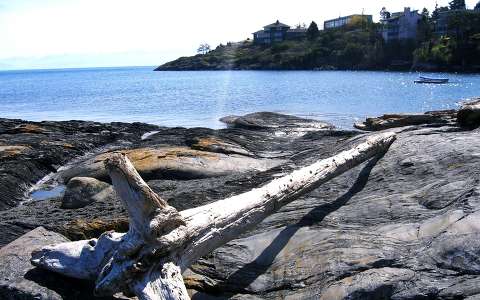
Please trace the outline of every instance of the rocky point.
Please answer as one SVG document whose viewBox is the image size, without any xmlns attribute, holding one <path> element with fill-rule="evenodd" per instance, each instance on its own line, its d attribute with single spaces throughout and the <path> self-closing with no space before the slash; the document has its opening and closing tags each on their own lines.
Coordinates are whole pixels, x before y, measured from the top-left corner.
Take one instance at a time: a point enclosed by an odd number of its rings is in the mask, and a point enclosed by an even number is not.
<svg viewBox="0 0 480 300">
<path fill-rule="evenodd" d="M 370 130 L 394 130 L 398 137 L 386 153 L 350 170 L 279 210 L 255 228 L 204 257 L 183 274 L 192 299 L 476 299 L 480 296 L 480 172 L 477 167 L 480 162 L 480 132 L 475 123 L 476 117 L 469 117 L 468 127 L 457 121 L 457 111 L 428 113 L 418 116 L 389 115 L 366 122 Z M 229 128 L 216 130 L 203 128 L 169 128 L 140 124 L 79 122 L 27 122 L 19 120 L 0 120 L 1 197 L 0 226 L 0 295 L 6 299 L 93 299 L 91 284 L 68 278 L 45 280 L 56 275 L 32 267 L 28 261 L 30 252 L 45 244 L 96 237 L 106 230 L 127 231 L 129 226 L 126 213 L 113 192 L 101 162 L 112 151 L 126 153 L 153 189 L 173 206 L 181 210 L 205 204 L 252 189 L 293 170 L 352 147 L 371 134 L 359 131 L 338 130 L 323 122 L 270 113 L 257 113 L 245 116 L 224 118 Z M 66 191 L 44 201 L 33 201 L 28 192 L 40 179 L 43 186 L 66 185 Z M 19 256 L 13 255 L 20 245 L 26 245 Z M 21 265 L 15 273 L 6 266 Z M 469 113 L 475 113 L 475 106 L 469 106 Z M 126 298 L 123 294 L 113 298 Z"/>
</svg>

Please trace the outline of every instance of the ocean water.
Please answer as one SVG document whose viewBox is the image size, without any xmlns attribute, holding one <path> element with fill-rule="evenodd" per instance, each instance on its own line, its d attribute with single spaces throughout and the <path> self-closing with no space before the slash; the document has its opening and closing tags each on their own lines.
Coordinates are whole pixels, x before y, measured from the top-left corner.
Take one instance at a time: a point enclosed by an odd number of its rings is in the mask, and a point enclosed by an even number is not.
<svg viewBox="0 0 480 300">
<path fill-rule="evenodd" d="M 480 75 L 428 73 L 347 71 L 205 71 L 183 72 L 152 72 L 153 67 L 132 67 L 128 68 L 102 68 L 55 70 L 0 71 L 0 117 L 33 120 L 76 120 L 144 122 L 167 126 L 202 127 L 220 128 L 224 125 L 217 120 L 221 117 L 232 114 L 244 114 L 259 111 L 272 111 L 325 120 L 343 128 L 350 128 L 355 121 L 385 113 L 420 112 L 431 110 L 456 108 L 461 101 L 480 95 Z M 420 75 L 450 78 L 451 83 L 444 85 L 430 85 L 414 84 L 414 80 Z"/>
</svg>

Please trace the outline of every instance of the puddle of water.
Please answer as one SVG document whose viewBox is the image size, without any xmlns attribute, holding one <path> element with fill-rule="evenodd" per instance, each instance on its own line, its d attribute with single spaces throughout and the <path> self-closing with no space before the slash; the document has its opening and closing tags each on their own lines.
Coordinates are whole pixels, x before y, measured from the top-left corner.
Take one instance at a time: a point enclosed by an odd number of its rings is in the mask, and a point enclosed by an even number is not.
<svg viewBox="0 0 480 300">
<path fill-rule="evenodd" d="M 66 189 L 65 185 L 57 185 L 59 186 L 51 187 L 47 187 L 36 190 L 31 193 L 30 196 L 34 201 L 39 201 L 46 200 L 54 198 L 59 198 L 63 197 L 63 195 Z"/>
</svg>

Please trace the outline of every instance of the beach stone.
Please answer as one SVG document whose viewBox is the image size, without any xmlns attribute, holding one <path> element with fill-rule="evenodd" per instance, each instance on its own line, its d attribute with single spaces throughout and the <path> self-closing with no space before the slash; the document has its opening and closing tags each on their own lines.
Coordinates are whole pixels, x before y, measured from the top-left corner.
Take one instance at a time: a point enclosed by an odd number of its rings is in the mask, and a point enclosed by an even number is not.
<svg viewBox="0 0 480 300">
<path fill-rule="evenodd" d="M 215 177 L 236 173 L 241 173 L 251 170 L 264 171 L 279 165 L 283 161 L 272 159 L 257 159 L 235 154 L 229 155 L 218 153 L 194 150 L 187 147 L 162 147 L 158 148 L 142 148 L 120 151 L 126 155 L 131 161 L 141 176 L 147 179 L 189 179 Z M 60 175 L 65 182 L 74 177 L 83 176 L 87 176 L 96 178 L 100 180 L 108 180 L 108 175 L 104 165 L 104 161 L 111 153 L 104 153 L 61 172 Z"/>
<path fill-rule="evenodd" d="M 361 130 L 370 131 L 378 131 L 392 128 L 408 126 L 414 125 L 433 124 L 439 125 L 452 124 L 456 116 L 456 111 L 452 110 L 447 110 L 445 111 L 441 111 L 429 112 L 422 114 L 386 114 L 380 117 L 366 118 L 366 121 L 359 123 L 354 124 L 354 127 Z"/>
<path fill-rule="evenodd" d="M 106 197 L 114 197 L 114 190 L 110 185 L 106 183 L 90 177 L 73 177 L 67 184 L 65 193 L 63 198 L 61 207 L 71 209 L 80 208 L 85 206 L 95 201 L 101 201 Z"/>
<path fill-rule="evenodd" d="M 480 126 L 480 99 L 475 99 L 475 100 L 467 102 L 461 105 L 460 110 L 459 108 L 457 119 L 460 126 L 470 128 L 475 128 L 479 126 Z"/>
</svg>

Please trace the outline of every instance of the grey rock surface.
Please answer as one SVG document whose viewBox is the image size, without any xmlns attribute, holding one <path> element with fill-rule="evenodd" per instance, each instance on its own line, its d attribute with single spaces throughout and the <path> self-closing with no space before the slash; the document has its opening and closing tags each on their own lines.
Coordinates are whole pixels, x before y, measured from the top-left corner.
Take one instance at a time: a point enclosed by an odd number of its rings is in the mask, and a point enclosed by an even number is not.
<svg viewBox="0 0 480 300">
<path fill-rule="evenodd" d="M 269 299 L 285 298 L 362 299 L 457 299 L 448 297 L 456 293 L 458 299 L 477 293 L 470 282 L 477 274 L 480 260 L 477 242 L 480 222 L 478 185 L 480 173 L 475 167 L 480 161 L 480 148 L 478 132 L 467 132 L 420 128 L 399 133 L 398 139 L 383 157 L 369 162 L 329 182 L 307 196 L 297 200 L 270 217 L 247 235 L 229 243 L 192 267 L 191 279 L 196 289 L 206 293 L 241 299 L 252 295 Z"/>
<path fill-rule="evenodd" d="M 41 227 L 39 227 L 22 236 L 0 249 L 0 299 L 5 300 L 29 299 L 42 300 L 71 299 L 90 299 L 94 298 L 91 283 L 68 278 L 39 269 L 31 265 L 30 260 L 32 252 L 44 246 L 51 244 L 66 242 L 68 239 L 57 233 L 49 231 Z"/>
<path fill-rule="evenodd" d="M 256 112 L 258 113 L 253 113 L 242 116 L 227 116 L 220 119 L 220 121 L 233 128 L 257 129 L 276 129 L 280 132 L 287 134 L 293 132 L 301 132 L 316 131 L 320 129 L 332 129 L 335 127 L 328 123 L 311 119 L 306 119 L 293 116 L 269 112 Z"/>
<path fill-rule="evenodd" d="M 423 113 L 411 114 L 385 114 L 384 116 L 367 118 L 364 122 L 354 124 L 354 127 L 361 130 L 370 131 L 378 131 L 393 128 L 415 125 L 423 125 L 427 124 L 432 125 L 443 126 L 447 124 L 453 125 L 456 121 L 457 113 L 455 110 L 446 110 L 442 111 L 435 111 Z"/>
<path fill-rule="evenodd" d="M 475 299 L 479 294 L 480 252 L 478 243 L 480 231 L 480 169 L 480 130 L 468 131 L 450 124 L 436 127 L 412 126 L 395 129 L 399 137 L 387 153 L 345 173 L 286 206 L 263 221 L 260 225 L 203 258 L 183 274 L 193 299 L 458 299 Z M 130 148 L 173 146 L 194 148 L 200 139 L 214 137 L 217 143 L 245 150 L 242 156 L 256 159 L 275 158 L 285 162 L 266 170 L 252 170 L 242 173 L 230 173 L 215 177 L 179 180 L 173 177 L 149 178 L 148 184 L 171 204 L 181 210 L 207 203 L 249 190 L 292 170 L 337 153 L 364 140 L 367 135 L 349 131 L 320 130 L 295 134 L 278 134 L 278 127 L 272 125 L 252 128 L 232 128 L 217 130 L 194 128 L 161 129 L 143 141 L 135 142 Z M 59 201 L 29 202 L 0 213 L 0 244 L 5 244 L 31 228 L 41 225 L 74 239 L 97 236 L 105 229 L 127 230 L 125 210 L 116 200 L 97 201 L 78 209 L 61 210 Z M 202 151 L 214 153 L 226 153 L 206 146 Z M 290 127 L 291 132 L 301 132 Z"/>
</svg>

